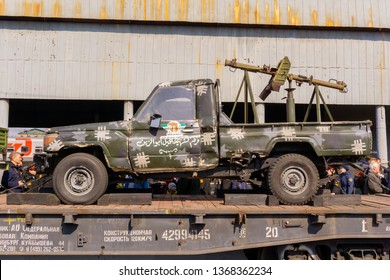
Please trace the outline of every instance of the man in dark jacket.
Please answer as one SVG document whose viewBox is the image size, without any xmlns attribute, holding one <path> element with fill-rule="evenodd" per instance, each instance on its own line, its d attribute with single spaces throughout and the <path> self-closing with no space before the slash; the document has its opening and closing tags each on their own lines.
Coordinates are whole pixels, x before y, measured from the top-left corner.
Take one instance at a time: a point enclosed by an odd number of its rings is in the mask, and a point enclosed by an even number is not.
<svg viewBox="0 0 390 280">
<path fill-rule="evenodd" d="M 8 188 L 9 192 L 22 192 L 24 184 L 24 183 L 21 170 L 23 163 L 23 159 L 22 154 L 21 154 L 17 152 L 11 152 L 10 157 L 9 155 L 10 161 L 8 167 L 9 176 L 8 179 L 8 184 L 6 187 Z"/>
<path fill-rule="evenodd" d="M 349 167 L 346 165 L 342 165 L 340 166 L 339 167 L 339 175 L 341 188 L 343 193 L 346 194 L 353 194 L 354 186 L 354 178 L 351 173 L 350 174 Z"/>
<path fill-rule="evenodd" d="M 381 167 L 379 163 L 374 161 L 370 163 L 369 171 L 367 175 L 367 185 L 369 193 L 373 194 L 377 193 L 381 193 L 383 192 L 382 187 L 381 177 L 380 175 L 381 171 Z"/>
</svg>

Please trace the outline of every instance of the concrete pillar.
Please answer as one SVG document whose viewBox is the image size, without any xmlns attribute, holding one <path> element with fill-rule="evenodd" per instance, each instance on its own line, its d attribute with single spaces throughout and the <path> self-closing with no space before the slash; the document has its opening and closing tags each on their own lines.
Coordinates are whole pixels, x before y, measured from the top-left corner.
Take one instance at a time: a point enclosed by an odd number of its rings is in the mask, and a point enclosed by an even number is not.
<svg viewBox="0 0 390 280">
<path fill-rule="evenodd" d="M 129 120 L 133 117 L 134 113 L 134 106 L 133 101 L 124 101 L 124 120 Z"/>
<path fill-rule="evenodd" d="M 7 99 L 0 99 L 0 127 L 3 127 L 8 128 L 9 124 L 9 100 Z"/>
<path fill-rule="evenodd" d="M 377 106 L 376 109 L 376 132 L 378 156 L 381 159 L 382 163 L 387 163 L 388 159 L 387 144 L 386 121 L 385 108 L 384 106 Z"/>
<path fill-rule="evenodd" d="M 265 107 L 264 103 L 256 103 L 256 106 L 255 106 L 258 117 L 259 123 L 264 123 L 265 121 Z"/>
</svg>

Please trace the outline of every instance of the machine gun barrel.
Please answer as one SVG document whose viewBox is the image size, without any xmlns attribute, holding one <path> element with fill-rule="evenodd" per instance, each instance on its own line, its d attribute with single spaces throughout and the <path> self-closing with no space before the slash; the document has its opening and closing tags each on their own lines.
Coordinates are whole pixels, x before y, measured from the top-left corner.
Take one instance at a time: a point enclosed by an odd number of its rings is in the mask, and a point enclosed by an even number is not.
<svg viewBox="0 0 390 280">
<path fill-rule="evenodd" d="M 308 77 L 299 75 L 289 74 L 287 79 L 297 81 L 297 83 L 303 83 L 303 82 L 307 83 L 311 85 L 316 85 L 336 89 L 343 93 L 347 92 L 347 84 L 343 81 L 333 80 L 333 82 L 331 81 L 326 81 L 315 79 L 314 80 L 313 76 Z"/>
<path fill-rule="evenodd" d="M 272 69 L 266 66 L 261 67 L 247 64 L 237 62 L 236 58 L 232 60 L 225 60 L 225 66 L 229 66 L 230 67 L 235 68 L 246 71 L 257 73 L 267 74 L 270 75 L 274 75 L 276 69 Z"/>
</svg>

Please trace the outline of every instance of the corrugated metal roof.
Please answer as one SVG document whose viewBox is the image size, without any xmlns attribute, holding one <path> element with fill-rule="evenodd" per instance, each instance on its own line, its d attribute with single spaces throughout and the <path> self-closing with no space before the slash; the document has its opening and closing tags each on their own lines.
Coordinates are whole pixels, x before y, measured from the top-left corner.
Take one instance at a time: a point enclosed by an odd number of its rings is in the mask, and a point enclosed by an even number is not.
<svg viewBox="0 0 390 280">
<path fill-rule="evenodd" d="M 157 83 L 166 81 L 203 78 L 222 79 L 223 101 L 234 101 L 244 73 L 239 70 L 233 73 L 224 65 L 224 60 L 236 58 L 243 63 L 275 66 L 285 55 L 290 58 L 292 65 L 291 73 L 309 76 L 324 80 L 334 79 L 343 80 L 348 84 L 349 93 L 343 94 L 336 91 L 322 88 L 322 92 L 328 104 L 377 104 L 390 105 L 389 84 L 390 76 L 389 67 L 390 33 L 364 32 L 267 29 L 251 28 L 231 28 L 209 27 L 94 24 L 43 22 L 0 21 L 0 98 L 91 99 L 144 100 Z M 305 84 L 295 91 L 296 103 L 307 103 L 310 99 L 313 88 Z M 252 84 L 256 97 L 268 82 L 269 76 L 250 74 Z M 280 93 L 272 94 L 267 102 L 283 103 L 286 94 L 282 89 Z"/>
<path fill-rule="evenodd" d="M 181 0 L 0 0 L 0 16 L 76 19 L 103 20 L 152 21 L 236 24 L 274 25 L 301 26 L 381 28 L 390 28 L 390 2 L 386 0 L 373 0 L 369 1 L 361 0 L 310 0 Z"/>
</svg>

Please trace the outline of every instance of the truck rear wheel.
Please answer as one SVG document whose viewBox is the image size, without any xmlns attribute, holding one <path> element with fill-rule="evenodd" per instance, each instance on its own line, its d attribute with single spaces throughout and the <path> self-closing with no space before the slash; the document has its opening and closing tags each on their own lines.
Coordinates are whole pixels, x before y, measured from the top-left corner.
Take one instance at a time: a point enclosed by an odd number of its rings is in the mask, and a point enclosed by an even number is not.
<svg viewBox="0 0 390 280">
<path fill-rule="evenodd" d="M 108 183 L 108 175 L 105 167 L 101 161 L 94 156 L 86 153 L 76 153 L 68 156 L 61 160 L 56 167 L 53 174 L 53 188 L 58 197 L 66 204 L 91 204 L 97 201 L 97 199 L 105 193 Z"/>
<path fill-rule="evenodd" d="M 275 197 L 283 204 L 297 205 L 301 205 L 306 203 L 312 199 L 316 193 L 318 189 L 319 174 L 317 169 L 313 162 L 305 156 L 298 154 L 285 154 L 276 159 L 269 169 L 267 179 L 270 190 Z"/>
</svg>

